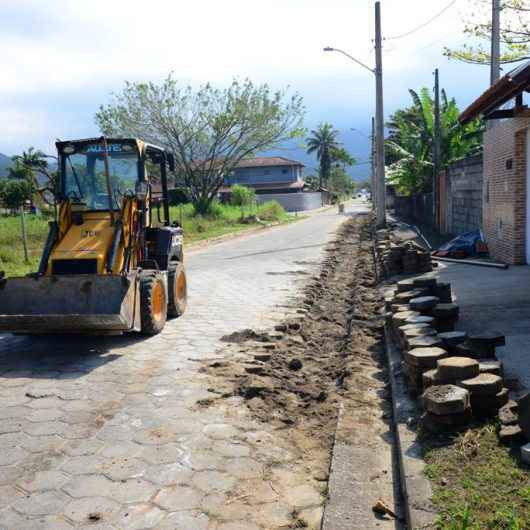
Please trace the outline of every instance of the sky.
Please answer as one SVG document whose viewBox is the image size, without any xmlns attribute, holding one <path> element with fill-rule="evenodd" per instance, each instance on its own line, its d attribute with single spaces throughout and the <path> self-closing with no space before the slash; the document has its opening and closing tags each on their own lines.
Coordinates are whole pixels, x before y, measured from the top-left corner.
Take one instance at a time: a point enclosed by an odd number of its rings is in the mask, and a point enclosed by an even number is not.
<svg viewBox="0 0 530 530">
<path fill-rule="evenodd" d="M 109 103 L 110 93 L 120 91 L 125 81 L 160 81 L 171 71 L 182 84 L 196 86 L 208 82 L 223 88 L 234 78 L 249 78 L 257 83 L 265 82 L 277 89 L 287 87 L 303 96 L 306 108 L 305 124 L 309 129 L 324 121 L 332 122 L 341 132 L 341 140 L 360 161 L 367 158 L 371 119 L 374 111 L 374 80 L 372 74 L 338 53 L 323 53 L 323 46 L 339 47 L 370 66 L 373 62 L 374 4 L 373 0 L 183 0 L 93 0 L 86 2 L 67 0 L 2 0 L 0 30 L 0 153 L 13 155 L 30 146 L 52 153 L 55 139 L 90 137 L 99 134 L 93 117 L 100 104 Z M 439 67 L 441 85 L 463 108 L 488 87 L 487 67 L 466 65 L 443 58 L 443 45 L 458 46 L 465 42 L 462 17 L 470 14 L 472 0 L 458 0 L 439 18 L 407 37 L 394 38 L 423 24 L 449 4 L 451 0 L 381 0 L 384 43 L 383 54 L 385 116 L 410 103 L 408 89 L 433 85 L 433 70 Z"/>
</svg>

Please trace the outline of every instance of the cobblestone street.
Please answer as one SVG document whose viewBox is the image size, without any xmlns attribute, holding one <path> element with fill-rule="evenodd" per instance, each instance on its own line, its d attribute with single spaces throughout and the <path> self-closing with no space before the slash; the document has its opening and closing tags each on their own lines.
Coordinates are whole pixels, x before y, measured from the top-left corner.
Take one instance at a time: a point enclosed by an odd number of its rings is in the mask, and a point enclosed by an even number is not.
<svg viewBox="0 0 530 530">
<path fill-rule="evenodd" d="M 60 530 L 69 528 L 112 529 L 245 530 L 288 528 L 294 511 L 315 527 L 321 516 L 325 482 L 319 487 L 299 473 L 289 448 L 277 443 L 271 431 L 252 420 L 236 396 L 214 407 L 203 407 L 200 403 L 215 394 L 206 374 L 200 370 L 202 360 L 217 358 L 222 336 L 244 328 L 262 328 L 276 323 L 289 309 L 289 304 L 306 274 L 318 265 L 324 246 L 345 218 L 332 209 L 315 214 L 303 221 L 226 241 L 187 254 L 189 293 L 188 311 L 182 318 L 169 322 L 162 334 L 148 339 L 139 336 L 84 338 L 31 338 L 0 335 L 0 529 Z M 348 211 L 362 211 L 365 207 L 355 203 Z"/>
</svg>

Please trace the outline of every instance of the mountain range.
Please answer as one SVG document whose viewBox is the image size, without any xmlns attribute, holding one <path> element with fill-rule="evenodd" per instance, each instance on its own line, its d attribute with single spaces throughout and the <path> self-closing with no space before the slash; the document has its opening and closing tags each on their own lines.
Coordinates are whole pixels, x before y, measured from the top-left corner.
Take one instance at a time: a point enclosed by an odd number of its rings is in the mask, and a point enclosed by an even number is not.
<svg viewBox="0 0 530 530">
<path fill-rule="evenodd" d="M 0 154 L 0 177 L 4 177 L 7 176 L 8 170 L 12 162 L 11 158 L 1 153 Z"/>
<path fill-rule="evenodd" d="M 305 175 L 314 175 L 318 174 L 318 163 L 313 155 L 308 155 L 304 146 L 298 141 L 292 141 L 281 147 L 263 153 L 259 153 L 260 156 L 281 156 L 301 162 L 305 165 Z M 348 172 L 353 181 L 359 181 L 368 179 L 370 174 L 370 166 L 366 161 L 369 155 L 365 153 L 370 150 L 365 138 L 356 141 L 344 142 L 344 147 L 356 158 L 358 163 L 349 169 Z M 0 153 L 0 178 L 7 176 L 8 169 L 12 163 L 11 157 Z"/>
</svg>

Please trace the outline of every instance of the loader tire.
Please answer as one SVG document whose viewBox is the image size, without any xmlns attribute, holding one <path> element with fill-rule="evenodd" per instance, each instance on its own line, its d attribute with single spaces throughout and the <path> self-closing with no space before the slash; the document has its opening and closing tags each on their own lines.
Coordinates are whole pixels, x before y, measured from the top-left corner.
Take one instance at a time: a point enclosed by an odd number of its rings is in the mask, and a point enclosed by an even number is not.
<svg viewBox="0 0 530 530">
<path fill-rule="evenodd" d="M 167 309 L 168 307 L 164 282 L 161 277 L 155 274 L 145 274 L 140 279 L 140 304 L 141 330 L 142 334 L 149 335 L 154 335 L 160 333 L 163 329 L 165 325 L 167 317 Z"/>
<path fill-rule="evenodd" d="M 179 262 L 178 263 L 170 266 L 168 272 L 168 308 L 167 313 L 169 317 L 173 318 L 181 316 L 185 312 L 187 304 L 187 287 L 185 271 L 183 263 Z"/>
</svg>

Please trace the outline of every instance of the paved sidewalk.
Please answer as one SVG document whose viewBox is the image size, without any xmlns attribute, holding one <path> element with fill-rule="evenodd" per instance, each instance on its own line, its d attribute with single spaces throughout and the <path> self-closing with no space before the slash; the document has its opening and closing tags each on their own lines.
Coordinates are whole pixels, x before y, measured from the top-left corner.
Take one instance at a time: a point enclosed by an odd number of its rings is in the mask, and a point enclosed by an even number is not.
<svg viewBox="0 0 530 530">
<path fill-rule="evenodd" d="M 330 209 L 301 222 L 221 243 L 192 253 L 187 262 L 189 278 L 189 311 L 180 319 L 170 322 L 161 335 L 146 339 L 138 336 L 89 338 L 29 338 L 0 335 L 0 528 L 8 530 L 82 528 L 98 529 L 249 530 L 281 527 L 292 520 L 293 509 L 316 527 L 321 514 L 322 493 L 299 472 L 300 463 L 294 462 L 288 448 L 277 446 L 271 433 L 247 417 L 237 398 L 225 401 L 223 406 L 209 407 L 201 405 L 215 394 L 198 361 L 217 357 L 221 336 L 243 328 L 268 326 L 280 319 L 307 273 L 316 266 L 326 243 L 345 218 Z M 366 207 L 355 204 L 352 209 L 359 212 Z"/>
<path fill-rule="evenodd" d="M 460 318 L 457 325 L 458 329 L 476 333 L 487 331 L 496 331 L 506 335 L 506 346 L 497 349 L 498 355 L 503 362 L 507 377 L 518 381 L 521 389 L 530 390 L 530 266 L 514 266 L 505 270 L 467 265 L 440 262 L 436 274 L 439 279 L 451 283 L 455 300 L 460 307 Z"/>
</svg>

